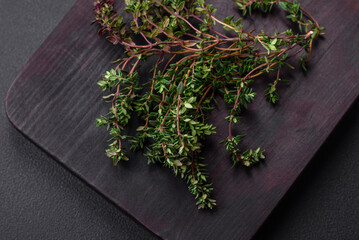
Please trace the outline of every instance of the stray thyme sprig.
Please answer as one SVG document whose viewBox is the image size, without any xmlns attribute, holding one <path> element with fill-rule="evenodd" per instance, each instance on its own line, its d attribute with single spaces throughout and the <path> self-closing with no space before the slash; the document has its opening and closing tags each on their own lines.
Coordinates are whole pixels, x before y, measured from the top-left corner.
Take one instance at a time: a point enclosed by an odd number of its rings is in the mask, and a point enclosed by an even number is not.
<svg viewBox="0 0 359 240">
<path fill-rule="evenodd" d="M 105 73 L 103 79 L 97 83 L 104 89 L 111 93 L 104 98 L 110 99 L 111 104 L 110 113 L 96 120 L 98 126 L 106 125 L 112 136 L 107 154 L 116 164 L 120 161 L 128 161 L 122 141 L 129 138 L 132 150 L 146 149 L 145 153 L 149 163 L 160 163 L 167 167 L 187 181 L 190 190 L 197 200 L 198 208 L 213 208 L 217 202 L 211 197 L 212 189 L 206 167 L 201 158 L 202 142 L 206 137 L 215 133 L 215 127 L 208 123 L 207 115 L 213 108 L 215 94 L 223 96 L 230 109 L 228 117 L 228 136 L 223 142 L 231 157 L 233 164 L 241 163 L 245 166 L 250 166 L 265 158 L 263 151 L 259 148 L 240 151 L 239 145 L 244 135 L 232 136 L 232 125 L 238 123 L 240 115 L 254 99 L 256 95 L 251 86 L 255 78 L 265 73 L 277 71 L 276 78 L 266 91 L 270 102 L 275 103 L 279 98 L 276 88 L 281 81 L 280 74 L 281 69 L 287 66 L 293 68 L 287 61 L 302 52 L 307 53 L 299 60 L 304 70 L 312 51 L 312 41 L 320 35 L 323 29 L 314 18 L 295 1 L 243 0 L 235 1 L 244 15 L 255 9 L 260 9 L 265 12 L 269 11 L 276 5 L 286 11 L 290 20 L 298 24 L 300 32 L 296 33 L 289 29 L 281 33 L 268 34 L 263 31 L 257 34 L 243 29 L 240 18 L 236 19 L 232 16 L 221 20 L 215 16 L 216 10 L 211 4 L 206 4 L 204 0 L 126 0 L 125 12 L 133 17 L 128 26 L 113 8 L 114 0 L 96 0 L 95 5 L 95 22 L 100 25 L 99 36 L 105 35 L 108 40 L 114 44 L 122 44 L 128 57 L 116 61 L 119 65 Z M 138 68 L 141 62 L 153 58 L 152 78 L 144 84 L 139 84 Z M 123 130 L 130 120 L 133 110 L 143 121 L 143 125 L 137 127 L 137 136 L 126 136 Z M 223 32 L 214 29 L 215 24 L 223 26 Z M 235 37 L 227 37 L 226 32 L 235 33 Z"/>
</svg>

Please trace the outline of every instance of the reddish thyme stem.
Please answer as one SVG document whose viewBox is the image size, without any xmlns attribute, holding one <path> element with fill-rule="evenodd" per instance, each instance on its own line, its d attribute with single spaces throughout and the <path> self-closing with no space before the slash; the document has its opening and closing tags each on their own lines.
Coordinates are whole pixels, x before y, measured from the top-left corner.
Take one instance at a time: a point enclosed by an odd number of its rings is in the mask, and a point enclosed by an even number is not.
<svg viewBox="0 0 359 240">
<path fill-rule="evenodd" d="M 228 132 L 229 130 L 228 135 L 228 139 L 230 139 L 230 141 L 233 137 L 232 136 L 232 123 L 234 115 L 232 113 L 230 117 Z M 239 89 L 238 87 L 237 94 L 237 95 L 235 103 L 233 108 L 232 111 L 235 111 L 238 106 L 239 100 L 239 96 L 241 92 L 242 88 L 241 86 Z"/>
</svg>

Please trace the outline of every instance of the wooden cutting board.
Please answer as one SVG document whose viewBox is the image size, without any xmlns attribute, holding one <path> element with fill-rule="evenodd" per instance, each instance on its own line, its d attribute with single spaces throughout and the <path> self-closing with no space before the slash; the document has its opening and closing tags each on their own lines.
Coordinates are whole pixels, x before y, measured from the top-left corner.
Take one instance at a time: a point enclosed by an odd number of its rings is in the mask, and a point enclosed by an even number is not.
<svg viewBox="0 0 359 240">
<path fill-rule="evenodd" d="M 78 0 L 71 10 L 34 55 L 15 80 L 7 95 L 6 108 L 10 120 L 20 131 L 93 187 L 160 237 L 168 239 L 250 239 L 308 163 L 359 94 L 359 51 L 359 3 L 355 0 L 337 1 L 333 0 L 299 1 L 325 28 L 325 38 L 320 39 L 315 45 L 308 72 L 296 71 L 286 77 L 292 80 L 291 84 L 280 89 L 281 102 L 274 107 L 266 101 L 263 91 L 270 79 L 262 78 L 254 87 L 258 93 L 256 101 L 250 107 L 235 131 L 248 133 L 243 145 L 249 147 L 260 146 L 266 150 L 267 158 L 265 162 L 251 169 L 239 167 L 231 168 L 231 163 L 223 146 L 218 144 L 219 140 L 225 138 L 227 124 L 224 118 L 226 110 L 222 102 L 210 115 L 218 133 L 207 140 L 204 154 L 214 186 L 214 195 L 219 206 L 213 211 L 199 211 L 184 182 L 159 165 L 147 166 L 147 160 L 140 154 L 130 154 L 131 161 L 114 166 L 104 154 L 108 137 L 106 130 L 95 126 L 95 118 L 107 112 L 108 106 L 102 99 L 102 92 L 96 84 L 105 70 L 112 67 L 111 62 L 122 55 L 122 49 L 96 37 L 97 25 L 90 25 L 93 17 L 91 0 Z M 265 18 L 260 14 L 246 19 L 249 27 L 274 29 L 275 23 L 283 24 L 284 20 L 275 15 L 281 11 L 275 10 L 273 15 Z M 236 14 L 234 3 L 225 0 L 214 3 L 219 8 L 218 17 Z"/>
</svg>

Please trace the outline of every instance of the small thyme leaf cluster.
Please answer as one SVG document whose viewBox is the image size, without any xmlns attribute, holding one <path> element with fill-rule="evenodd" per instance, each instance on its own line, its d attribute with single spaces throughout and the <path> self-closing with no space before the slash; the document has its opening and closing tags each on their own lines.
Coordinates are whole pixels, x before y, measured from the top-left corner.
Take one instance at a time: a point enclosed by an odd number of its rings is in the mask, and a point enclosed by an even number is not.
<svg viewBox="0 0 359 240">
<path fill-rule="evenodd" d="M 116 61 L 117 66 L 106 72 L 98 85 L 109 94 L 104 97 L 111 105 L 109 113 L 97 119 L 97 126 L 106 126 L 111 136 L 109 147 L 106 151 L 107 156 L 113 159 L 114 164 L 129 160 L 122 142 L 127 139 L 133 151 L 143 150 L 148 159 L 148 163 L 158 163 L 168 168 L 187 182 L 191 193 L 196 197 L 198 208 L 212 208 L 217 204 L 211 195 L 213 190 L 201 153 L 204 139 L 216 132 L 216 127 L 209 123 L 208 114 L 214 107 L 216 96 L 222 96 L 229 108 L 228 120 L 228 136 L 222 142 L 229 152 L 233 165 L 239 163 L 245 166 L 251 166 L 265 158 L 264 151 L 259 148 L 242 150 L 239 145 L 245 135 L 232 136 L 232 125 L 238 123 L 241 114 L 254 99 L 256 94 L 251 86 L 256 78 L 265 73 L 276 72 L 277 77 L 268 87 L 266 94 L 270 102 L 275 103 L 279 98 L 277 91 L 278 83 L 284 81 L 280 77 L 280 70 L 285 67 L 294 68 L 286 61 L 301 53 L 300 64 L 305 69 L 312 50 L 313 40 L 323 33 L 317 21 L 295 1 L 283 0 L 236 0 L 239 9 L 244 15 L 258 9 L 266 13 L 277 5 L 287 13 L 290 20 L 298 24 L 300 32 L 296 33 L 289 29 L 281 33 L 268 34 L 263 31 L 257 34 L 253 31 L 246 31 L 241 24 L 242 19 L 229 16 L 222 20 L 215 17 L 216 9 L 210 4 L 206 4 L 205 0 L 126 0 L 125 12 L 132 17 L 132 21 L 125 23 L 123 17 L 114 10 L 114 0 L 98 0 L 94 2 L 95 20 L 100 26 L 98 33 L 114 44 L 123 45 L 127 57 Z M 140 85 L 140 77 L 138 71 L 142 61 L 153 61 L 152 77 Z M 125 129 L 134 113 L 143 121 L 138 127 L 136 136 L 125 135 Z M 213 26 L 217 24 L 223 28 L 222 32 Z M 228 37 L 230 31 L 232 37 Z"/>
</svg>

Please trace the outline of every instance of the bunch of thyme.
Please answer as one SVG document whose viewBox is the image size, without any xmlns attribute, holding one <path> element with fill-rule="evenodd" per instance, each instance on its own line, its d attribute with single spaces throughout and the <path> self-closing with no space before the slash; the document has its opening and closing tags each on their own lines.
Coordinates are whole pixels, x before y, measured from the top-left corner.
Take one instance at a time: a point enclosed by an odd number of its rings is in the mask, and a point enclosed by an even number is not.
<svg viewBox="0 0 359 240">
<path fill-rule="evenodd" d="M 221 95 L 230 107 L 228 118 L 228 136 L 223 142 L 234 164 L 240 163 L 246 166 L 250 166 L 265 158 L 261 148 L 240 151 L 239 144 L 244 135 L 232 136 L 232 125 L 238 122 L 240 115 L 254 99 L 255 95 L 251 85 L 256 77 L 276 70 L 277 76 L 266 91 L 270 102 L 274 103 L 278 100 L 277 85 L 281 82 L 280 73 L 281 69 L 286 66 L 293 67 L 286 61 L 304 51 L 306 55 L 299 59 L 303 69 L 311 54 L 313 40 L 321 34 L 322 29 L 316 20 L 295 1 L 283 0 L 236 0 L 239 9 L 245 14 L 257 9 L 267 12 L 277 5 L 288 13 L 288 19 L 298 24 L 300 32 L 295 34 L 291 29 L 281 33 L 267 34 L 263 31 L 257 34 L 252 31 L 244 31 L 240 18 L 228 17 L 222 20 L 215 18 L 216 9 L 210 4 L 206 4 L 204 0 L 125 0 L 125 12 L 133 17 L 128 27 L 122 17 L 114 9 L 114 0 L 95 0 L 95 22 L 100 25 L 99 36 L 106 35 L 107 40 L 115 44 L 122 44 L 128 57 L 116 61 L 119 65 L 105 73 L 103 79 L 97 83 L 104 89 L 110 91 L 108 97 L 112 105 L 108 114 L 96 120 L 98 126 L 106 125 L 112 137 L 106 153 L 116 165 L 119 161 L 128 161 L 122 140 L 128 139 L 133 150 L 143 149 L 147 145 L 145 153 L 150 163 L 160 163 L 169 168 L 188 182 L 190 190 L 197 200 L 198 208 L 213 208 L 217 202 L 211 198 L 212 187 L 201 156 L 202 141 L 207 136 L 215 133 L 215 127 L 208 123 L 207 113 L 212 110 L 215 102 L 214 94 Z M 153 57 L 152 79 L 140 85 L 138 70 L 141 62 Z M 138 127 L 136 136 L 125 135 L 124 130 L 131 118 L 132 112 L 136 112 L 139 117 L 143 119 L 143 125 Z M 225 31 L 216 31 L 215 24 L 222 26 Z M 235 33 L 235 37 L 227 37 L 227 32 Z"/>
</svg>

